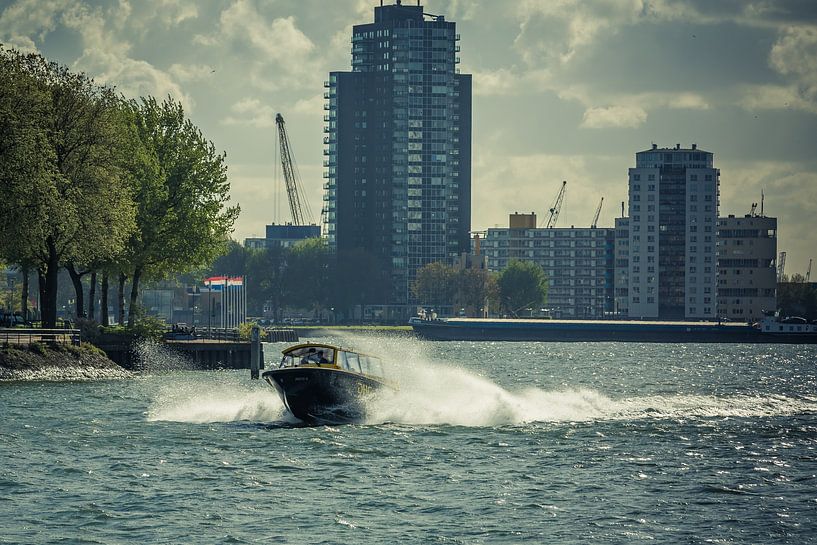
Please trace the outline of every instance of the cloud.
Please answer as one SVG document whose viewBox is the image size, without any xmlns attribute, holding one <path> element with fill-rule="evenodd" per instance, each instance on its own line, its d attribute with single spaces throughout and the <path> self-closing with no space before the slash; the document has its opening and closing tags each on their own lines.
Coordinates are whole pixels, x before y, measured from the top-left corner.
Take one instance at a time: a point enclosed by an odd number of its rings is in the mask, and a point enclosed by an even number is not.
<svg viewBox="0 0 817 545">
<path fill-rule="evenodd" d="M 807 26 L 787 27 L 771 49 L 769 60 L 772 67 L 781 74 L 788 77 L 797 87 L 799 95 L 812 103 L 812 109 L 817 103 L 817 27 Z"/>
<path fill-rule="evenodd" d="M 69 0 L 22 0 L 8 6 L 0 12 L 0 42 L 25 52 L 38 52 L 36 41 L 41 41 L 58 26 L 59 15 L 69 4 Z"/>
<path fill-rule="evenodd" d="M 551 75 L 548 70 L 540 69 L 521 69 L 514 68 L 501 68 L 494 70 L 472 70 L 473 82 L 473 93 L 478 96 L 515 95 L 533 93 L 554 89 L 555 85 L 551 81 Z"/>
<path fill-rule="evenodd" d="M 218 32 L 212 36 L 198 35 L 194 37 L 194 42 L 206 46 L 232 46 L 245 50 L 249 63 L 249 81 L 255 86 L 269 91 L 284 88 L 300 88 L 319 85 L 322 78 L 322 73 L 317 56 L 317 49 L 314 43 L 297 27 L 293 16 L 275 18 L 270 22 L 256 9 L 255 5 L 245 0 L 239 0 L 221 12 Z"/>
<path fill-rule="evenodd" d="M 221 123 L 228 125 L 250 126 L 260 128 L 275 127 L 275 122 L 276 112 L 271 106 L 262 103 L 259 99 L 246 97 L 242 99 L 229 108 L 232 114 L 227 116 Z"/>
<path fill-rule="evenodd" d="M 803 91 L 795 85 L 780 85 L 770 84 L 768 85 L 747 85 L 739 87 L 738 91 L 739 95 L 738 104 L 743 108 L 749 111 L 795 109 L 817 114 L 817 103 L 803 95 Z"/>
<path fill-rule="evenodd" d="M 295 104 L 292 106 L 291 111 L 302 114 L 315 115 L 319 115 L 323 110 L 324 99 L 322 94 L 317 94 L 309 98 L 297 100 Z"/>
<path fill-rule="evenodd" d="M 584 113 L 581 126 L 585 128 L 634 128 L 639 126 L 645 122 L 647 118 L 647 114 L 642 108 L 635 106 L 610 106 L 608 107 L 600 107 L 588 108 Z"/>
<path fill-rule="evenodd" d="M 172 78 L 169 74 L 157 68 L 147 61 L 130 58 L 131 43 L 118 38 L 122 27 L 126 24 L 130 11 L 130 5 L 122 1 L 117 7 L 112 7 L 106 12 L 100 9 L 91 9 L 83 5 L 77 5 L 66 11 L 63 16 L 63 22 L 66 27 L 76 31 L 82 39 L 83 52 L 72 65 L 75 70 L 86 72 L 100 83 L 113 85 L 126 96 L 135 97 L 150 95 L 162 98 L 169 95 L 178 100 L 189 110 L 193 108 L 193 101 Z"/>
<path fill-rule="evenodd" d="M 154 11 L 167 27 L 178 25 L 187 20 L 198 18 L 198 7 L 195 1 L 189 0 L 159 0 L 159 7 Z"/>
<path fill-rule="evenodd" d="M 214 71 L 212 67 L 208 65 L 191 65 L 173 64 L 169 67 L 168 71 L 173 77 L 182 82 L 188 82 L 204 80 L 210 77 Z"/>
</svg>

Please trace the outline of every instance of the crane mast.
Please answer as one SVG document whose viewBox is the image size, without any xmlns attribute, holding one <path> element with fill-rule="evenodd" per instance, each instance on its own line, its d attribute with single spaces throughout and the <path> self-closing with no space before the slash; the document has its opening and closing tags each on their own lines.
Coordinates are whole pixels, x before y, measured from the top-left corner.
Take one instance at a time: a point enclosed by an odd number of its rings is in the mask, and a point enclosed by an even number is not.
<svg viewBox="0 0 817 545">
<path fill-rule="evenodd" d="M 285 126 L 285 121 L 279 112 L 276 116 L 276 122 L 278 133 L 279 146 L 281 163 L 293 225 L 306 225 L 311 222 L 311 214 L 306 200 L 303 196 L 296 164 L 293 158 L 289 141 Z"/>
<path fill-rule="evenodd" d="M 591 226 L 593 229 L 597 228 L 597 225 L 603 203 L 603 197 L 602 197 L 596 210 Z"/>
<path fill-rule="evenodd" d="M 812 258 L 810 258 L 808 268 L 806 273 L 805 280 L 806 282 L 810 282 L 810 277 L 812 266 Z"/>
<path fill-rule="evenodd" d="M 553 205 L 549 210 L 549 217 L 545 228 L 554 228 L 556 225 L 560 211 L 564 198 L 565 190 L 567 181 L 563 181 L 562 185 L 555 201 Z"/>
</svg>

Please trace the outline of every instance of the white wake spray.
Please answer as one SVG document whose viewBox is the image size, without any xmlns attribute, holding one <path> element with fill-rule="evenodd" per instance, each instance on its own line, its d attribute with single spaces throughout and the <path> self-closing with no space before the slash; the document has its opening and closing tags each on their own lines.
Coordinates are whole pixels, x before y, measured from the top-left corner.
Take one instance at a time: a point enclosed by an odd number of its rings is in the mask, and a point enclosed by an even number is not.
<svg viewBox="0 0 817 545">
<path fill-rule="evenodd" d="M 536 388 L 506 389 L 489 379 L 449 361 L 431 355 L 429 344 L 406 338 L 347 335 L 329 342 L 382 357 L 388 377 L 399 386 L 396 392 L 379 395 L 369 401 L 369 424 L 396 423 L 410 425 L 454 425 L 476 427 L 517 425 L 536 422 L 570 422 L 667 418 L 748 417 L 783 416 L 817 412 L 817 398 L 792 398 L 778 395 L 758 396 L 656 395 L 612 399 L 592 389 L 582 388 L 551 390 Z M 163 381 L 154 394 L 147 415 L 148 420 L 200 423 L 241 421 L 298 423 L 286 410 L 274 390 L 263 381 L 249 381 L 249 373 L 185 371 L 185 364 L 157 347 L 145 349 L 145 357 L 160 363 L 162 369 L 177 369 L 164 375 Z"/>
</svg>

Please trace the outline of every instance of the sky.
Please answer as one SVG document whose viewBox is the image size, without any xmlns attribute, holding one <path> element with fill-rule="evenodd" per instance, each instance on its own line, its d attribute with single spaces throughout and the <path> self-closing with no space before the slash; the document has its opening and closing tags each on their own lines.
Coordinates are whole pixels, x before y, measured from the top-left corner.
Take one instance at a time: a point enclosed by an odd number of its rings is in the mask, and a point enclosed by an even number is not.
<svg viewBox="0 0 817 545">
<path fill-rule="evenodd" d="M 787 252 L 786 273 L 805 273 L 810 258 L 817 256 L 817 1 L 804 0 L 426 0 L 425 11 L 455 21 L 461 38 L 461 72 L 473 74 L 472 230 L 507 225 L 509 213 L 535 211 L 542 221 L 565 179 L 568 183 L 558 226 L 589 226 L 601 197 L 605 200 L 598 225 L 611 227 L 627 197 L 627 169 L 634 166 L 636 152 L 652 147 L 697 146 L 715 154 L 715 166 L 721 170 L 721 214 L 744 215 L 765 193 L 765 214 L 778 217 L 780 250 Z M 36 52 L 118 89 L 127 97 L 170 95 L 183 102 L 191 119 L 227 157 L 232 199 L 243 209 L 232 237 L 263 236 L 265 225 L 290 219 L 276 157 L 275 113 L 282 112 L 313 218 L 318 222 L 322 199 L 323 82 L 331 70 L 350 70 L 351 25 L 371 22 L 377 0 L 0 0 L 0 44 Z"/>
</svg>

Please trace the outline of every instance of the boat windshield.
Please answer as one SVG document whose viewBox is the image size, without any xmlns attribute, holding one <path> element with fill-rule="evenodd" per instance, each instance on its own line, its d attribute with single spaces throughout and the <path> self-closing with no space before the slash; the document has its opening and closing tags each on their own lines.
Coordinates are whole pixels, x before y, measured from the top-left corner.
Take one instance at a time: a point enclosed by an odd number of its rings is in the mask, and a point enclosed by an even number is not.
<svg viewBox="0 0 817 545">
<path fill-rule="evenodd" d="M 312 346 L 301 348 L 287 352 L 283 357 L 280 363 L 279 367 L 290 367 L 302 365 L 317 364 L 334 364 L 334 349 L 327 347 L 319 347 Z"/>
<path fill-rule="evenodd" d="M 355 372 L 379 376 L 383 376 L 382 364 L 378 358 L 374 357 L 347 351 L 339 351 L 338 357 L 339 359 L 339 364 L 342 369 L 349 370 Z"/>
</svg>

